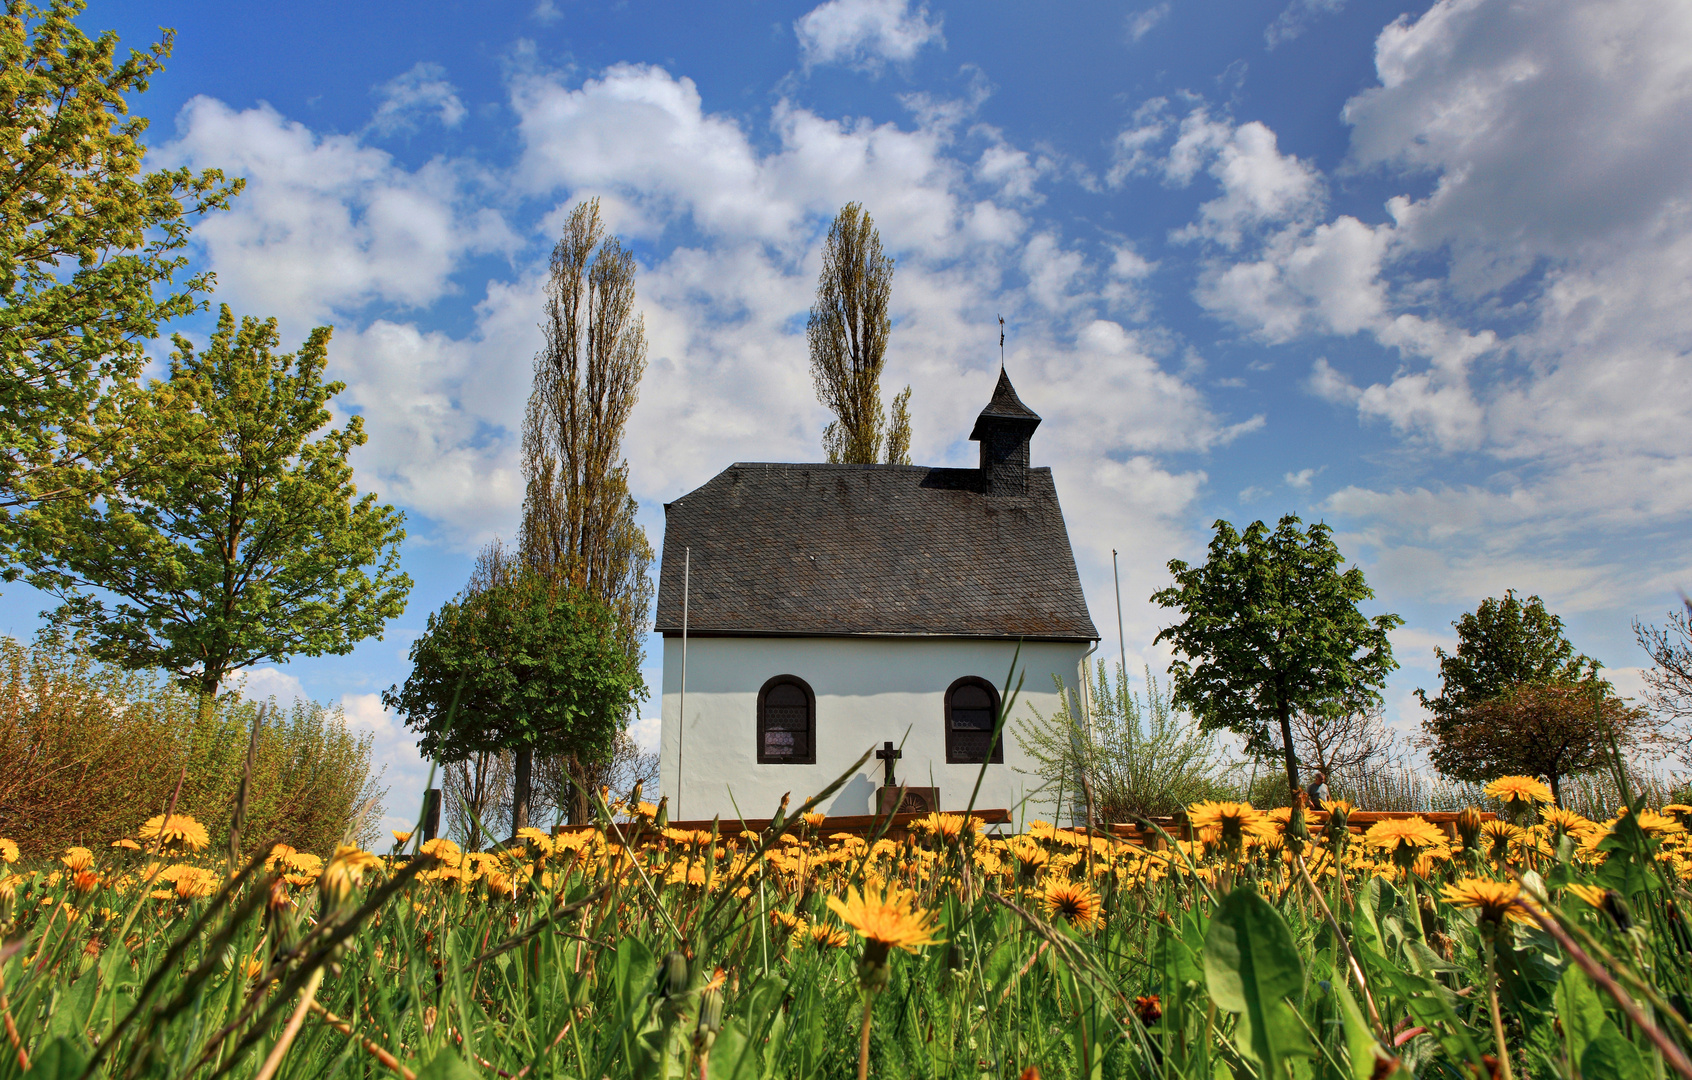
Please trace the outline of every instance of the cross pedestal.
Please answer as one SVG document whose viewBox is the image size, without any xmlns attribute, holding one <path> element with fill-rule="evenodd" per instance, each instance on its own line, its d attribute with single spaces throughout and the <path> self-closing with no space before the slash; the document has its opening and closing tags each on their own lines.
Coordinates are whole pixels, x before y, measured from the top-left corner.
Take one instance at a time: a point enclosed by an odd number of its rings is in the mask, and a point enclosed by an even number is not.
<svg viewBox="0 0 1692 1080">
<path fill-rule="evenodd" d="M 881 815 L 892 813 L 926 813 L 939 811 L 940 806 L 938 787 L 904 787 L 901 799 L 901 787 L 895 776 L 895 763 L 903 754 L 891 741 L 886 741 L 881 749 L 876 750 L 875 757 L 884 762 L 884 785 L 877 789 L 876 814 Z"/>
</svg>

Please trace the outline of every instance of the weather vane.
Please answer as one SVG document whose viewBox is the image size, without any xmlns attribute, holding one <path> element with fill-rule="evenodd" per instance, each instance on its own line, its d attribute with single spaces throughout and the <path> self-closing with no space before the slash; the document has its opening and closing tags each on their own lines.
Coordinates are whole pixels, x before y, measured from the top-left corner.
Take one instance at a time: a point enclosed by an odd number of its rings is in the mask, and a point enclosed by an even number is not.
<svg viewBox="0 0 1692 1080">
<path fill-rule="evenodd" d="M 997 316 L 1000 329 L 1001 363 L 1001 369 L 1003 372 L 1005 365 L 1004 355 L 1005 337 L 1005 321 L 1001 314 Z"/>
</svg>

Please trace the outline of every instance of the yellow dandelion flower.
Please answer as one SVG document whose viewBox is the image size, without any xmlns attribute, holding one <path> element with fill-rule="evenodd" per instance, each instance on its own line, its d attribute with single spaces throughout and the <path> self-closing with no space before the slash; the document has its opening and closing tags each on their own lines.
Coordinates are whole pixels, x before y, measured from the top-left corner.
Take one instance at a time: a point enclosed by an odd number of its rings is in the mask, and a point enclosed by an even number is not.
<svg viewBox="0 0 1692 1080">
<path fill-rule="evenodd" d="M 1598 908 L 1602 907 L 1607 892 L 1604 888 L 1580 883 L 1571 883 L 1566 886 L 1567 891 L 1578 898 L 1591 907 Z"/>
<path fill-rule="evenodd" d="M 365 871 L 380 867 L 381 862 L 378 857 L 353 845 L 338 845 L 327 869 L 323 872 L 320 887 L 335 899 L 345 898 L 353 887 L 362 883 Z"/>
<path fill-rule="evenodd" d="M 1047 864 L 1050 859 L 1050 853 L 1041 845 L 1029 837 L 1019 836 L 1008 842 L 1007 849 L 1023 871 L 1032 873 Z"/>
<path fill-rule="evenodd" d="M 181 872 L 174 879 L 176 897 L 183 900 L 200 899 L 211 896 L 216 889 L 217 882 L 216 875 L 211 871 L 196 867 L 180 867 Z"/>
<path fill-rule="evenodd" d="M 1246 803 L 1227 801 L 1201 801 L 1188 807 L 1188 818 L 1193 828 L 1207 841 L 1221 841 L 1226 847 L 1237 847 L 1248 836 L 1266 837 L 1274 834 L 1274 825 L 1266 815 Z"/>
<path fill-rule="evenodd" d="M 1675 819 L 1645 808 L 1637 816 L 1636 821 L 1640 829 L 1649 836 L 1661 838 L 1684 833 L 1686 829 Z"/>
<path fill-rule="evenodd" d="M 87 895 L 100 885 L 100 877 L 89 868 L 75 871 L 72 880 L 73 888 L 80 894 Z"/>
<path fill-rule="evenodd" d="M 551 837 L 540 829 L 531 826 L 518 830 L 516 836 L 530 845 L 542 856 L 552 855 L 556 849 Z"/>
<path fill-rule="evenodd" d="M 1548 805 L 1540 810 L 1541 823 L 1551 829 L 1553 833 L 1573 834 L 1590 827 L 1593 823 L 1578 813 L 1553 805 Z"/>
<path fill-rule="evenodd" d="M 138 831 L 138 837 L 143 840 L 158 840 L 165 845 L 181 845 L 194 850 L 202 850 L 210 843 L 206 828 L 191 816 L 184 814 L 172 814 L 167 817 L 162 814 L 148 819 Z"/>
<path fill-rule="evenodd" d="M 1521 892 L 1519 883 L 1494 881 L 1482 878 L 1468 878 L 1442 888 L 1442 898 L 1454 907 L 1478 910 L 1481 921 L 1496 924 L 1506 918 L 1521 922 L 1531 922 L 1531 918 L 1515 904 Z"/>
<path fill-rule="evenodd" d="M 859 893 L 855 888 L 849 889 L 846 900 L 831 895 L 826 901 L 829 909 L 866 939 L 885 947 L 896 947 L 911 953 L 934 942 L 934 914 L 917 906 L 915 894 L 894 886 L 880 892 Z"/>
<path fill-rule="evenodd" d="M 1446 836 L 1439 828 L 1417 814 L 1407 818 L 1382 819 L 1369 827 L 1363 838 L 1365 846 L 1393 851 L 1405 846 L 1420 848 L 1443 844 Z"/>
<path fill-rule="evenodd" d="M 19 859 L 20 855 L 19 847 L 13 840 L 6 838 L 0 838 L 0 862 L 13 863 Z"/>
<path fill-rule="evenodd" d="M 403 830 L 391 830 L 396 846 L 400 846 L 408 843 L 412 835 L 415 830 Z"/>
<path fill-rule="evenodd" d="M 827 813 L 814 811 L 802 814 L 801 819 L 812 830 L 820 829 L 827 819 Z"/>
<path fill-rule="evenodd" d="M 141 846 L 134 840 L 126 837 L 112 842 L 111 847 L 137 851 L 142 850 Z"/>
<path fill-rule="evenodd" d="M 1079 929 L 1091 929 L 1100 924 L 1102 912 L 1102 901 L 1096 892 L 1085 883 L 1074 883 L 1054 879 L 1046 884 L 1042 900 L 1048 916 L 1053 919 L 1061 918 Z"/>
<path fill-rule="evenodd" d="M 821 951 L 843 947 L 849 943 L 850 937 L 843 929 L 825 923 L 798 926 L 789 937 L 789 945 L 796 949 L 808 947 Z"/>
<path fill-rule="evenodd" d="M 1550 803 L 1554 801 L 1550 788 L 1540 780 L 1528 776 L 1515 775 L 1498 778 L 1485 786 L 1484 793 L 1487 797 L 1527 803 Z"/>
<path fill-rule="evenodd" d="M 791 931 L 802 927 L 807 923 L 804 918 L 782 910 L 771 910 L 768 915 L 773 922 Z"/>
<path fill-rule="evenodd" d="M 68 849 L 60 861 L 71 871 L 77 871 L 89 869 L 93 866 L 94 859 L 90 850 L 85 847 L 74 846 Z"/>
</svg>

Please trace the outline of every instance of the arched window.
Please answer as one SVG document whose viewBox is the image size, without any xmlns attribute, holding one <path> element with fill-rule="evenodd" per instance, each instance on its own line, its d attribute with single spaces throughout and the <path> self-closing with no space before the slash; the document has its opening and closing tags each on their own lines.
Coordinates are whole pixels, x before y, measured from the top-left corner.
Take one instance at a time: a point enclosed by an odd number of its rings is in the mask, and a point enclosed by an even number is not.
<svg viewBox="0 0 1692 1080">
<path fill-rule="evenodd" d="M 999 706 L 999 696 L 991 683 L 979 677 L 970 676 L 959 679 L 950 686 L 945 697 L 946 746 L 948 764 L 980 764 L 985 760 Z M 1004 763 L 1004 732 L 994 747 L 990 762 L 996 764 Z"/>
<path fill-rule="evenodd" d="M 757 760 L 759 764 L 815 764 L 815 701 L 813 691 L 803 680 L 791 675 L 779 675 L 767 681 L 759 692 L 757 732 L 758 745 Z"/>
</svg>

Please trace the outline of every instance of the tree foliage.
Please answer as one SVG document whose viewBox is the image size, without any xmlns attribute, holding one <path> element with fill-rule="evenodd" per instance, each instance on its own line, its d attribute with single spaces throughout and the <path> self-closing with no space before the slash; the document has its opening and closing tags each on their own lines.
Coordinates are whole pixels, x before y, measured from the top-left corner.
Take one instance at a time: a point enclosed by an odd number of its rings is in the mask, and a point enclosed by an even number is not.
<svg viewBox="0 0 1692 1080">
<path fill-rule="evenodd" d="M 1423 742 L 1436 769 L 1458 779 L 1476 781 L 1503 773 L 1543 774 L 1556 792 L 1566 777 L 1605 765 L 1612 737 L 1622 746 L 1654 738 L 1654 727 L 1646 711 L 1629 707 L 1598 674 L 1601 664 L 1575 650 L 1559 617 L 1548 611 L 1538 595 L 1522 598 L 1510 589 L 1503 598 L 1488 598 L 1453 623 L 1459 641 L 1452 654 L 1436 648 L 1442 682 L 1440 695 L 1431 698 L 1423 688 L 1415 692 L 1429 714 L 1423 721 Z"/>
<path fill-rule="evenodd" d="M 6 833 L 32 855 L 54 856 L 73 843 L 101 850 L 164 809 L 180 781 L 179 808 L 208 826 L 214 851 L 224 849 L 258 704 L 226 693 L 208 715 L 198 698 L 152 671 L 134 672 L 101 664 L 64 637 L 48 632 L 31 645 L 0 637 L 0 818 Z M 246 855 L 280 842 L 327 857 L 366 804 L 386 795 L 370 768 L 372 735 L 350 730 L 340 708 L 298 699 L 286 710 L 265 703 L 242 839 Z M 366 829 L 381 819 L 379 805 L 363 817 Z M 366 831 L 357 840 L 369 844 L 376 838 Z"/>
<path fill-rule="evenodd" d="M 1444 726 L 1476 706 L 1525 683 L 1580 680 L 1594 676 L 1598 663 L 1576 652 L 1564 634 L 1561 618 L 1547 611 L 1538 595 L 1523 599 L 1510 589 L 1502 599 L 1488 598 L 1453 623 L 1459 641 L 1454 653 L 1435 647 L 1443 687 L 1438 697 L 1430 698 L 1424 689 L 1416 689 L 1417 698 L 1433 716 L 1429 733 L 1437 738 Z"/>
<path fill-rule="evenodd" d="M 653 592 L 651 570 L 655 555 L 636 517 L 638 506 L 629 491 L 622 441 L 646 365 L 644 321 L 635 308 L 636 261 L 616 237 L 607 235 L 594 198 L 573 207 L 552 254 L 543 323 L 544 345 L 535 360 L 533 382 L 525 419 L 522 459 L 526 490 L 519 549 L 521 563 L 552 582 L 586 590 L 612 608 L 617 637 L 635 668 L 643 659 L 646 625 Z M 596 783 L 610 759 L 583 746 L 561 746 L 565 768 L 581 790 Z M 532 781 L 531 755 L 518 749 L 514 784 L 519 798 L 513 816 L 527 818 Z M 577 801 L 571 819 L 583 818 L 587 804 Z"/>
<path fill-rule="evenodd" d="M 1504 774 L 1544 776 L 1560 804 L 1562 782 L 1570 776 L 1605 766 L 1611 761 L 1612 736 L 1617 747 L 1630 743 L 1649 718 L 1645 710 L 1629 706 L 1609 690 L 1608 684 L 1594 678 L 1575 682 L 1553 681 L 1520 682 L 1452 717 L 1430 748 L 1430 758 L 1439 772 L 1463 781 L 1482 782 Z"/>
<path fill-rule="evenodd" d="M 1176 584 L 1152 595 L 1153 602 L 1182 611 L 1184 620 L 1159 632 L 1156 642 L 1168 641 L 1179 655 L 1170 668 L 1176 705 L 1190 710 L 1207 729 L 1228 728 L 1262 744 L 1267 724 L 1278 725 L 1290 794 L 1300 788 L 1292 725 L 1294 713 L 1334 716 L 1379 702 L 1386 675 L 1396 667 L 1387 633 L 1403 622 L 1397 615 L 1363 616 L 1357 605 L 1374 596 L 1359 568 L 1342 570 L 1343 558 L 1324 523 L 1301 529 L 1299 517 L 1287 515 L 1272 532 L 1259 520 L 1240 532 L 1225 521 L 1217 520 L 1206 563 L 1196 567 L 1175 559 L 1168 564 Z"/>
<path fill-rule="evenodd" d="M 212 277 L 202 273 L 178 282 L 192 217 L 226 206 L 242 181 L 226 181 L 218 170 L 143 172 L 145 118 L 127 118 L 128 97 L 144 92 L 172 48 L 170 30 L 149 51 L 118 60 L 115 32 L 91 40 L 73 22 L 84 6 L 77 0 L 55 0 L 44 11 L 20 0 L 8 0 L 0 25 L 0 353 L 0 552 L 19 540 L 12 511 L 58 498 L 85 498 L 122 467 L 135 425 L 130 412 L 149 342 L 164 322 L 200 308 Z"/>
<path fill-rule="evenodd" d="M 392 687 L 382 696 L 385 704 L 405 717 L 407 726 L 419 733 L 422 754 L 446 763 L 463 762 L 482 752 L 508 750 L 544 755 L 573 753 L 590 758 L 609 757 L 634 705 L 646 695 L 637 663 L 621 642 L 614 609 L 581 587 L 553 582 L 534 570 L 525 570 L 505 581 L 465 592 L 433 614 L 411 650 L 412 671 L 403 687 Z"/>
<path fill-rule="evenodd" d="M 895 260 L 883 254 L 879 234 L 870 215 L 856 202 L 845 205 L 831 224 L 823 249 L 823 265 L 807 326 L 812 378 L 820 401 L 837 416 L 825 430 L 823 442 L 828 462 L 855 464 L 910 464 L 909 385 L 894 398 L 891 425 L 881 398 L 880 381 L 890 329 L 889 307 Z"/>
<path fill-rule="evenodd" d="M 204 351 L 178 335 L 167 382 L 152 384 L 140 409 L 156 446 L 97 501 L 56 501 L 32 513 L 32 526 L 45 540 L 31 557 L 29 581 L 65 600 L 54 620 L 88 636 L 94 656 L 127 668 L 162 668 L 209 699 L 229 673 L 263 660 L 284 661 L 292 655 L 344 654 L 401 612 L 412 581 L 397 569 L 403 514 L 356 489 L 348 454 L 366 440 L 359 416 L 312 439 L 332 419 L 327 404 L 345 385 L 322 382 L 330 331 L 319 327 L 297 354 L 278 354 L 275 322 L 243 318 L 238 329 L 227 305 Z"/>
</svg>

